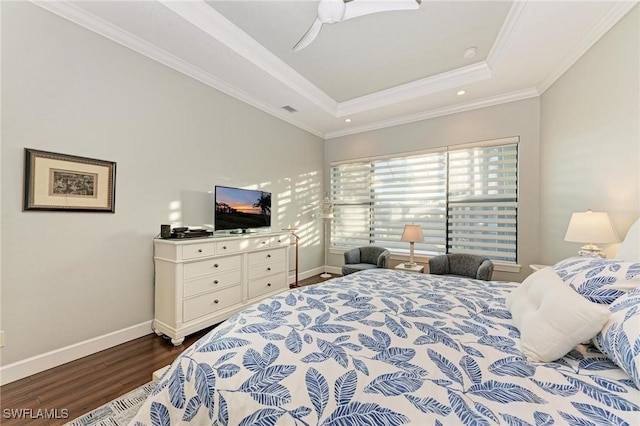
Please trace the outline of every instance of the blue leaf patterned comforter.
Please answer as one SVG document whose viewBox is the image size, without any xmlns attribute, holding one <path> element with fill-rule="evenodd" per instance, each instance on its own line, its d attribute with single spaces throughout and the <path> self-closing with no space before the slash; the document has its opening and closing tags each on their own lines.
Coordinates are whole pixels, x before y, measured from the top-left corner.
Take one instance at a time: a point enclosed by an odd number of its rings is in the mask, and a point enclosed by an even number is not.
<svg viewBox="0 0 640 426">
<path fill-rule="evenodd" d="M 388 270 L 369 270 L 279 294 L 227 320 L 180 355 L 157 385 L 131 424 L 153 425 L 186 424 L 247 425 L 442 425 L 457 424 L 492 425 L 567 425 L 638 424 L 640 420 L 640 392 L 625 373 L 595 349 L 581 345 L 555 363 L 527 363 L 518 348 L 519 334 L 504 306 L 504 297 L 517 283 L 489 282 Z"/>
</svg>

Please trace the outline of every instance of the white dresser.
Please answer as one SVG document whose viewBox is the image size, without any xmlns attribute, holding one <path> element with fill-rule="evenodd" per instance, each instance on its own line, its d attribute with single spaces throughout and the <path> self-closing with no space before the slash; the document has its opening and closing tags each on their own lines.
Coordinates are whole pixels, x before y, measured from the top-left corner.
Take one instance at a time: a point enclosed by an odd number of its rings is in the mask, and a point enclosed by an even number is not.
<svg viewBox="0 0 640 426">
<path fill-rule="evenodd" d="M 180 345 L 186 336 L 207 327 L 223 321 L 254 302 L 288 289 L 288 270 L 290 233 L 269 233 L 181 240 L 154 239 L 155 285 L 155 310 L 153 328 L 157 335 L 168 335 L 174 345 Z"/>
</svg>

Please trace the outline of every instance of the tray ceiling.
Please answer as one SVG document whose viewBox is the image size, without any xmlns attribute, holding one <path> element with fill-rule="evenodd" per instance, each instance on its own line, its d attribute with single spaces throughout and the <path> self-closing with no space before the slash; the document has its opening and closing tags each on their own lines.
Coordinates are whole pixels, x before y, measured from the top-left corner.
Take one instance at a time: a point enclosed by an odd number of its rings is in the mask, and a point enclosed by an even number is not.
<svg viewBox="0 0 640 426">
<path fill-rule="evenodd" d="M 293 53 L 292 48 L 316 18 L 317 1 L 300 0 L 170 1 L 43 1 L 36 4 L 318 136 L 330 138 L 496 104 L 538 96 L 549 86 L 638 2 L 626 1 L 444 1 L 422 0 L 419 10 L 378 13 L 324 26 L 316 39 L 305 49 Z M 465 57 L 462 53 L 469 48 L 477 49 L 474 57 Z"/>
</svg>

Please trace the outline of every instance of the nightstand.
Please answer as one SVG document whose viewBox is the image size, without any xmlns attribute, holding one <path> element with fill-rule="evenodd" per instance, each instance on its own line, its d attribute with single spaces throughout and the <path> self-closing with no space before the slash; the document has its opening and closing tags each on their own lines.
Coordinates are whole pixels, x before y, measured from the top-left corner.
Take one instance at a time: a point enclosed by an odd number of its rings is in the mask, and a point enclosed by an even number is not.
<svg viewBox="0 0 640 426">
<path fill-rule="evenodd" d="M 536 271 L 538 271 L 547 267 L 549 267 L 552 265 L 536 264 L 532 264 L 528 266 L 535 272 Z"/>
<path fill-rule="evenodd" d="M 422 273 L 424 272 L 424 266 L 418 264 L 411 266 L 404 263 L 401 263 L 394 267 L 395 270 L 399 270 L 411 272 Z"/>
</svg>

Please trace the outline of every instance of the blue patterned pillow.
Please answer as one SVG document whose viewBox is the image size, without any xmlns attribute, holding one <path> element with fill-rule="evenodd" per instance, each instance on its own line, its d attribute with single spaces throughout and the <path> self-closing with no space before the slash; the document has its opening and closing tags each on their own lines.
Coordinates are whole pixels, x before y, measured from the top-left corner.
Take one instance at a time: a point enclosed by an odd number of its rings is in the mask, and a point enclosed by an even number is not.
<svg viewBox="0 0 640 426">
<path fill-rule="evenodd" d="M 628 374 L 635 383 L 636 387 L 640 390 L 640 288 L 629 292 L 615 301 L 609 308 L 612 313 L 610 318 L 601 331 L 593 340 L 596 347 L 611 360 Z"/>
<path fill-rule="evenodd" d="M 640 263 L 626 262 L 615 259 L 605 259 L 597 257 L 589 257 L 580 256 L 569 258 L 557 263 L 553 268 L 560 278 L 580 294 L 592 302 L 606 304 L 610 304 L 628 291 L 640 287 Z"/>
</svg>

